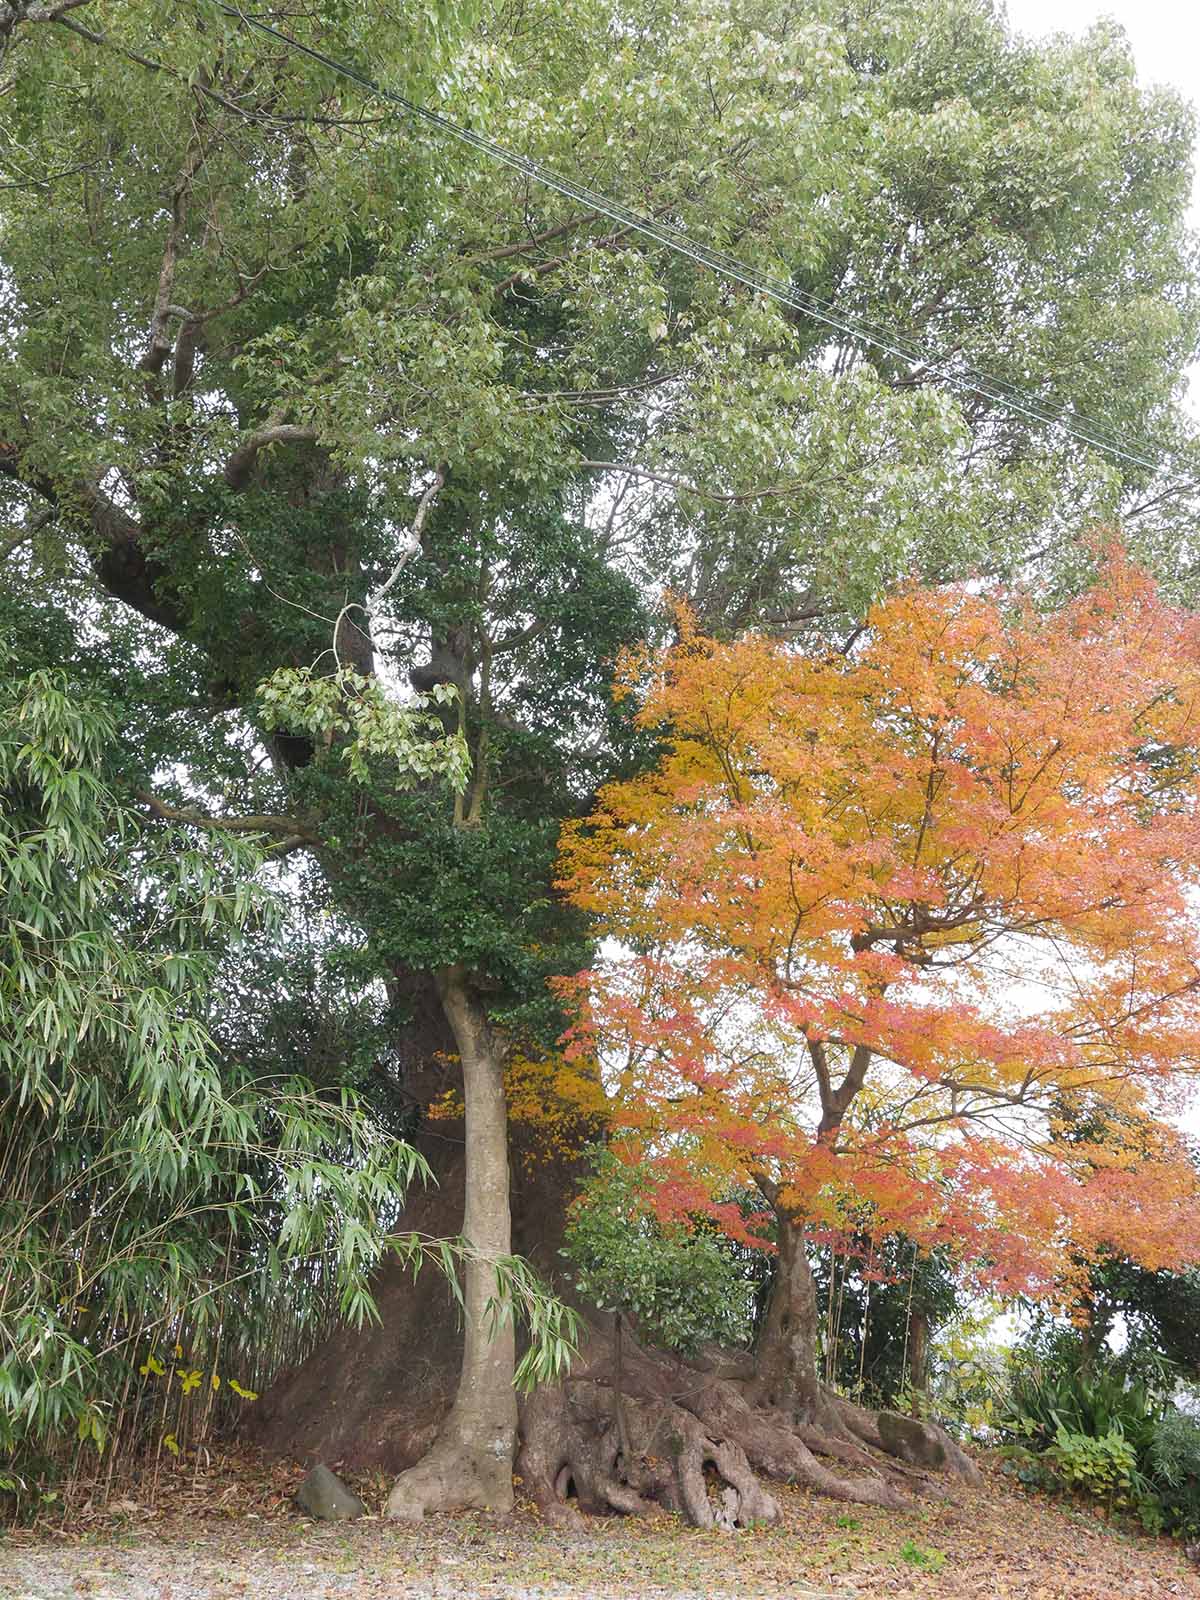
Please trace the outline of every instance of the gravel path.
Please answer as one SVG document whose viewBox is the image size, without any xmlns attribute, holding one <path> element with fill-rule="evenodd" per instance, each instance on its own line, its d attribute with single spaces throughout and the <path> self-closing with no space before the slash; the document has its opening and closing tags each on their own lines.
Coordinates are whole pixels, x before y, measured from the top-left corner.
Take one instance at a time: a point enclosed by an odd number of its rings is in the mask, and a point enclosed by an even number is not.
<svg viewBox="0 0 1200 1600">
<path fill-rule="evenodd" d="M 497 1577 L 490 1562 L 434 1558 L 439 1570 L 423 1576 L 394 1568 L 390 1561 L 321 1551 L 319 1560 L 297 1560 L 293 1553 L 248 1545 L 239 1552 L 202 1545 L 127 1549 L 107 1547 L 0 1549 L 0 1600 L 203 1600 L 391 1600 L 613 1600 L 616 1592 L 625 1600 L 750 1600 L 749 1591 L 686 1590 L 648 1583 L 636 1588 L 579 1588 L 574 1585 L 511 1583 Z M 762 1593 L 762 1600 L 853 1600 L 856 1590 L 844 1586 L 834 1590 L 797 1586 Z"/>
<path fill-rule="evenodd" d="M 109 1534 L 74 1540 L 15 1536 L 0 1544 L 0 1600 L 283 1600 L 618 1600 L 857 1600 L 858 1591 L 847 1581 L 818 1588 L 802 1581 L 781 1587 L 683 1587 L 671 1573 L 635 1572 L 628 1560 L 612 1561 L 611 1539 L 574 1538 L 540 1529 L 533 1540 L 520 1528 L 508 1552 L 502 1526 L 463 1533 L 461 1522 L 437 1518 L 421 1530 L 401 1529 L 372 1519 L 336 1527 L 313 1526 L 296 1520 L 274 1525 L 256 1520 L 211 1528 L 173 1522 L 152 1533 L 143 1527 L 115 1539 Z M 704 1554 L 718 1557 L 729 1549 L 718 1544 Z M 623 1553 L 634 1556 L 636 1540 Z"/>
</svg>

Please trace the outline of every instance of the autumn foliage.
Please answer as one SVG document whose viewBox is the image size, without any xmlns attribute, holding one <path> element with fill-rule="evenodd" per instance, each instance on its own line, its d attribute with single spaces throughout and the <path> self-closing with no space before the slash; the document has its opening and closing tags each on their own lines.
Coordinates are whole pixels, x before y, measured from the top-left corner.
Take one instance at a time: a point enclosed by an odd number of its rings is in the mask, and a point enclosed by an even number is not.
<svg viewBox="0 0 1200 1600">
<path fill-rule="evenodd" d="M 631 1152 L 655 1162 L 664 1214 L 712 1213 L 737 1233 L 748 1226 L 730 1196 L 756 1185 L 805 1226 L 901 1229 L 922 1243 L 947 1243 L 979 1279 L 1002 1291 L 1047 1292 L 1078 1258 L 1107 1246 L 1152 1267 L 1177 1267 L 1200 1256 L 1200 1209 L 1193 1166 L 1168 1117 L 1200 1067 L 1200 823 L 1200 622 L 1164 604 L 1146 577 L 1112 549 L 1092 590 L 1060 612 L 1045 615 L 1019 594 L 911 588 L 876 608 L 854 653 L 809 657 L 760 635 L 725 644 L 698 636 L 684 612 L 673 648 L 625 660 L 620 691 L 637 697 L 641 724 L 662 733 L 663 755 L 654 770 L 604 789 L 596 813 L 563 835 L 563 887 L 616 942 L 609 957 L 573 983 L 581 1018 L 575 1047 L 602 1053 Z"/>
</svg>

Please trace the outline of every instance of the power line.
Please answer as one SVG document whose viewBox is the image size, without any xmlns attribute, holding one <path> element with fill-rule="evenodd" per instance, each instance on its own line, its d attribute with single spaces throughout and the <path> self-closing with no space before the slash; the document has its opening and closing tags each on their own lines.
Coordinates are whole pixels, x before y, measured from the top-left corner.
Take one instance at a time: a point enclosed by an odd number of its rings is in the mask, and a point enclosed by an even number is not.
<svg viewBox="0 0 1200 1600">
<path fill-rule="evenodd" d="M 922 348 L 918 342 L 865 318 L 837 310 L 831 302 L 761 272 L 729 254 L 695 240 L 683 230 L 650 218 L 486 137 L 393 90 L 387 89 L 360 71 L 287 34 L 273 25 L 220 0 L 207 0 L 221 12 L 296 51 L 428 125 L 620 225 L 819 322 L 855 340 L 906 363 L 913 363 L 949 386 L 995 403 L 999 408 L 1046 426 L 1058 427 L 1080 443 L 1154 472 L 1159 463 L 1131 448 L 1119 434 L 1071 409 L 1051 406 L 1014 384 L 964 364 L 960 369 L 948 366 L 946 357 Z"/>
</svg>

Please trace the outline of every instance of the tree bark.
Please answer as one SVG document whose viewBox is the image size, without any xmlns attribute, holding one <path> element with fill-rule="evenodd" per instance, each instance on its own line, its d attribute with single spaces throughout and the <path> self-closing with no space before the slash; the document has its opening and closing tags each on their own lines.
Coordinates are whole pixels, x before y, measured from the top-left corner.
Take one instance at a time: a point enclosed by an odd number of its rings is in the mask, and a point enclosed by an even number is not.
<svg viewBox="0 0 1200 1600">
<path fill-rule="evenodd" d="M 462 1364 L 456 1398 L 428 1455 L 398 1478 L 386 1503 L 389 1516 L 417 1521 L 428 1511 L 474 1508 L 505 1511 L 513 1505 L 512 1464 L 516 1446 L 517 1406 L 514 1386 L 515 1332 L 512 1314 L 500 1315 L 496 1260 L 512 1254 L 507 1125 L 503 1080 L 503 1051 L 491 1028 L 484 1007 L 463 969 L 455 965 L 436 974 L 438 992 L 461 1057 L 464 1087 L 466 1157 L 463 1235 L 470 1252 L 464 1268 L 464 1334 Z"/>
<path fill-rule="evenodd" d="M 807 1253 L 803 1228 L 784 1208 L 777 1206 L 777 1257 L 765 1320 L 755 1355 L 755 1374 L 750 1391 L 757 1404 L 784 1411 L 798 1421 L 816 1421 L 823 1410 L 823 1393 L 817 1371 L 817 1342 L 819 1319 L 816 1289 Z"/>
<path fill-rule="evenodd" d="M 435 1441 L 451 1408 L 463 1359 L 462 1315 L 441 1272 L 429 1264 L 415 1277 L 400 1260 L 385 1257 L 372 1282 L 380 1321 L 331 1328 L 306 1358 L 277 1375 L 242 1420 L 242 1436 L 271 1455 L 367 1473 L 399 1474 L 417 1463 Z M 462 1230 L 465 1204 L 466 1137 L 462 1117 L 427 1116 L 428 1108 L 451 1092 L 461 1101 L 459 1066 L 448 1059 L 458 1049 L 429 974 L 404 974 L 397 981 L 397 997 L 413 1017 L 396 1035 L 400 1092 L 418 1117 L 412 1140 L 433 1171 L 432 1183 L 412 1185 L 395 1229 L 433 1239 L 457 1236 Z M 550 1282 L 562 1268 L 562 1235 L 568 1207 L 583 1176 L 579 1159 L 547 1157 L 541 1128 L 509 1123 L 513 1249 Z"/>
<path fill-rule="evenodd" d="M 912 1408 L 914 1415 L 920 1414 L 920 1398 L 926 1390 L 929 1340 L 929 1323 L 927 1315 L 920 1306 L 913 1306 L 910 1317 L 909 1369 L 909 1385 L 913 1398 Z"/>
</svg>

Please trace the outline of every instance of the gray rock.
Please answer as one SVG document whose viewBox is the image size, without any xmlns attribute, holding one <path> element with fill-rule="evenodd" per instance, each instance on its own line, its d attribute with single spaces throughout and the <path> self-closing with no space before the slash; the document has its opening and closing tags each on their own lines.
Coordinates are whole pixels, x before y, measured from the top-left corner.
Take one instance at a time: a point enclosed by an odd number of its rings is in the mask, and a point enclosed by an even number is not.
<svg viewBox="0 0 1200 1600">
<path fill-rule="evenodd" d="M 316 1464 L 306 1476 L 296 1494 L 297 1503 L 309 1515 L 322 1520 L 346 1520 L 358 1517 L 365 1513 L 366 1507 L 359 1497 L 347 1488 L 333 1472 L 322 1464 Z"/>
</svg>

